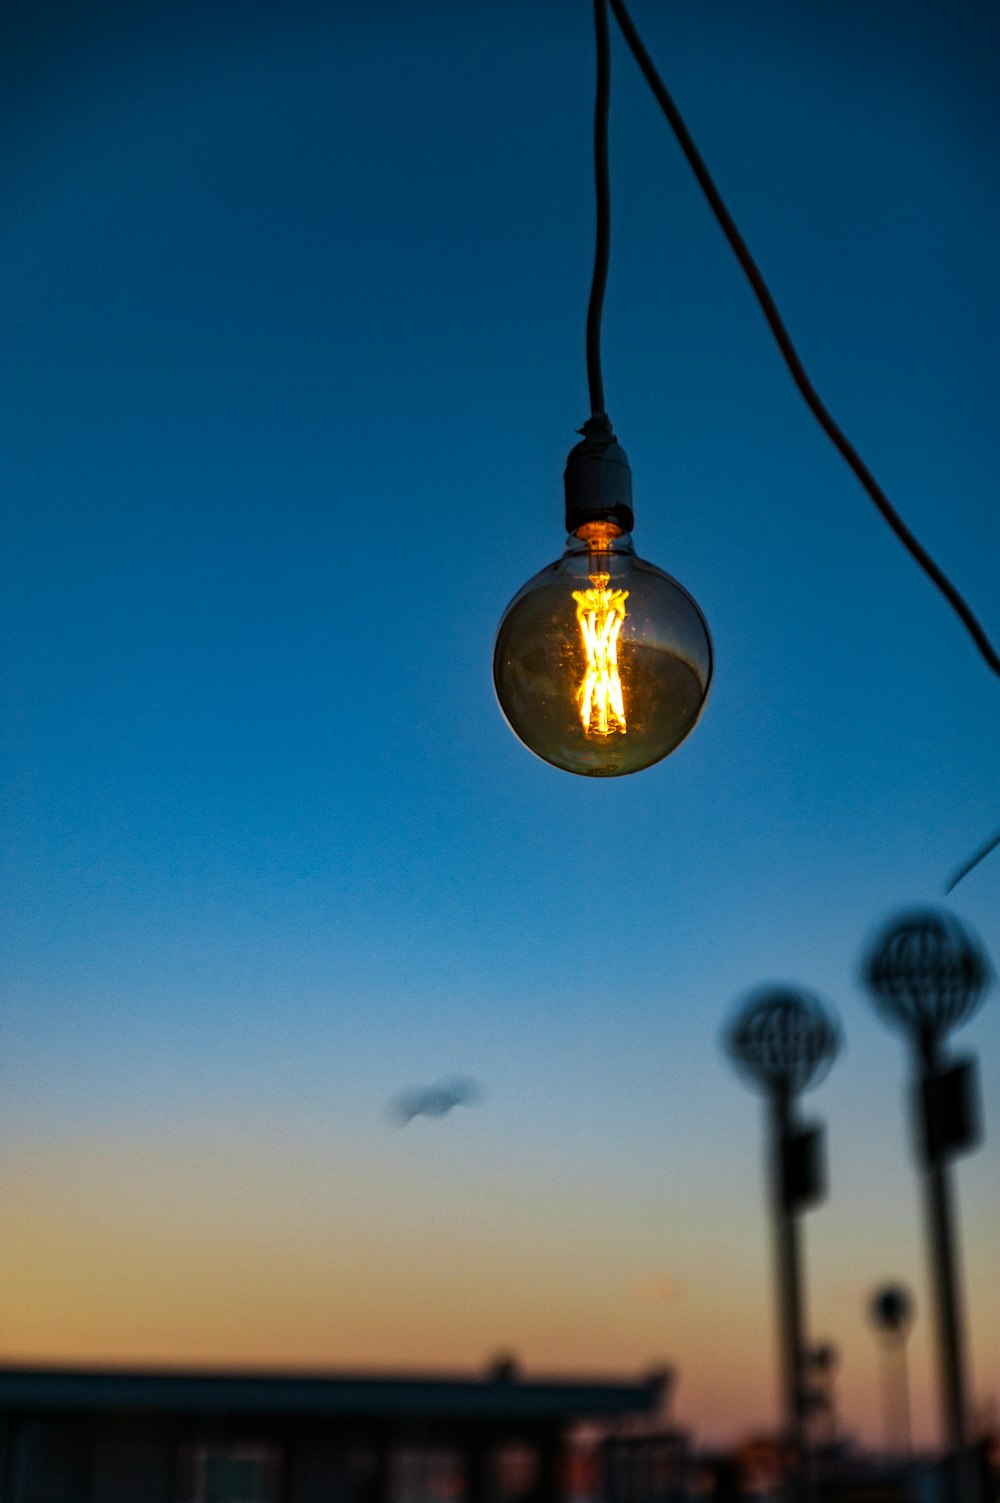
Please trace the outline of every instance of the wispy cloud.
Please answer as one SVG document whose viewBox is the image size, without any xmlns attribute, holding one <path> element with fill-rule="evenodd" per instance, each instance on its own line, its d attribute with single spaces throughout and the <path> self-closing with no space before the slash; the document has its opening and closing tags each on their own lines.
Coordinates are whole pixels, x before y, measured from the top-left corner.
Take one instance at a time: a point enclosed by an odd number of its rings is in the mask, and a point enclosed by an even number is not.
<svg viewBox="0 0 1000 1503">
<path fill-rule="evenodd" d="M 454 1107 L 476 1105 L 482 1098 L 482 1091 L 476 1081 L 465 1077 L 453 1077 L 436 1084 L 408 1089 L 399 1093 L 390 1104 L 390 1116 L 402 1127 L 415 1118 L 421 1116 L 434 1118 L 446 1116 Z"/>
</svg>

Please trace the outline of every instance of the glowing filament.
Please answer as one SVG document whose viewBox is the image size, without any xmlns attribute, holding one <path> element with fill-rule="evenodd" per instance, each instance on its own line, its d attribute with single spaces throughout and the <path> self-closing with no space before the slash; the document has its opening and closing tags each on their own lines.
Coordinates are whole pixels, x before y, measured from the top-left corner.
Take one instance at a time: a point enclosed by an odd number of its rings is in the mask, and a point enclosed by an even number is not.
<svg viewBox="0 0 1000 1503">
<path fill-rule="evenodd" d="M 573 592 L 587 663 L 585 677 L 576 696 L 585 734 L 605 736 L 626 731 L 623 695 L 617 660 L 618 638 L 626 615 L 625 604 L 628 590 L 607 590 L 608 574 L 591 574 L 594 588 Z"/>
</svg>

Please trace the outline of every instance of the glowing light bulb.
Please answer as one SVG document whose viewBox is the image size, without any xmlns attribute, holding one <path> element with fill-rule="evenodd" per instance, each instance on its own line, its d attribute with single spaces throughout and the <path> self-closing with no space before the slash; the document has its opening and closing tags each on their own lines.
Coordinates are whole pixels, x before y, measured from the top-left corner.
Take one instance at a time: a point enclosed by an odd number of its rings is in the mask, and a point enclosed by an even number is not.
<svg viewBox="0 0 1000 1503">
<path fill-rule="evenodd" d="M 662 759 L 686 738 L 703 710 L 712 674 L 712 647 L 704 617 L 687 591 L 661 570 L 636 556 L 627 527 L 632 522 L 627 462 L 608 429 L 596 443 L 592 436 L 574 450 L 567 468 L 567 519 L 573 525 L 563 557 L 540 572 L 519 591 L 502 618 L 494 650 L 494 681 L 501 708 L 515 734 L 539 757 L 564 770 L 587 776 L 617 776 L 641 770 Z M 574 460 L 604 466 L 574 474 Z"/>
<path fill-rule="evenodd" d="M 624 603 L 628 596 L 628 590 L 611 590 L 607 588 L 609 574 L 595 573 L 590 576 L 592 585 L 590 589 L 573 592 L 587 661 L 585 678 L 577 696 L 585 734 L 605 736 L 626 730 L 623 694 L 617 660 L 617 641 L 626 612 Z"/>
</svg>

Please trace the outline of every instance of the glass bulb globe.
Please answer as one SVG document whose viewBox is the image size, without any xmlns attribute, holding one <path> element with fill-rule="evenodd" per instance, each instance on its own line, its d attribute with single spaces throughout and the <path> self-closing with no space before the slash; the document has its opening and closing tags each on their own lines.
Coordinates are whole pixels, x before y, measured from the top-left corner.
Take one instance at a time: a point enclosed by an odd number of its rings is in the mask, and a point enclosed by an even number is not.
<svg viewBox="0 0 1000 1503">
<path fill-rule="evenodd" d="M 532 752 L 556 767 L 584 776 L 616 776 L 636 772 L 661 760 L 680 744 L 695 725 L 704 706 L 712 674 L 712 646 L 705 621 L 694 599 L 670 576 L 635 555 L 631 538 L 613 523 L 596 521 L 583 524 L 568 540 L 564 556 L 531 579 L 514 598 L 500 622 L 494 652 L 494 683 L 500 706 L 513 731 Z"/>
</svg>

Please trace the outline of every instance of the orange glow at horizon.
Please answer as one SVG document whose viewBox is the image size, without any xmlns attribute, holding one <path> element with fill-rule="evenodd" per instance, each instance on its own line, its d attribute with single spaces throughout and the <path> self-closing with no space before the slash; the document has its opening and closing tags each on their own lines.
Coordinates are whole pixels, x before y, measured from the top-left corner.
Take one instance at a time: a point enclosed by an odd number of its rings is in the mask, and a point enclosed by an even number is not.
<svg viewBox="0 0 1000 1503">
<path fill-rule="evenodd" d="M 630 593 L 626 590 L 609 590 L 607 586 L 610 576 L 602 571 L 591 574 L 592 589 L 572 592 L 577 605 L 576 613 L 587 658 L 586 672 L 577 697 L 585 734 L 605 736 L 626 731 L 625 709 L 617 658 L 618 639 L 626 614 L 624 603 Z"/>
<path fill-rule="evenodd" d="M 751 1187 L 752 1221 L 729 1198 L 659 1215 L 613 1183 L 508 1159 L 508 1148 L 453 1150 L 444 1173 L 435 1140 L 393 1135 L 378 1143 L 340 1136 L 336 1144 L 294 1126 L 259 1136 L 195 1123 L 125 1139 L 98 1137 L 12 1146 L 0 1177 L 5 1202 L 4 1290 L 0 1303 L 4 1361 L 258 1367 L 278 1369 L 481 1371 L 498 1351 L 515 1351 L 529 1373 L 603 1373 L 632 1377 L 663 1361 L 677 1367 L 671 1413 L 703 1442 L 770 1432 L 778 1414 L 770 1291 L 770 1251 Z M 879 1443 L 881 1356 L 863 1317 L 869 1277 L 853 1231 L 847 1248 L 829 1235 L 815 1246 L 814 1330 L 835 1335 L 845 1351 L 842 1410 L 845 1427 Z M 914 1422 L 919 1442 L 934 1441 L 937 1420 L 927 1320 L 912 1336 Z M 987 1317 L 995 1299 L 984 1281 L 995 1244 L 988 1227 L 967 1220 L 970 1296 Z M 995 1390 L 998 1350 L 988 1317 L 974 1333 L 980 1394 Z"/>
</svg>

